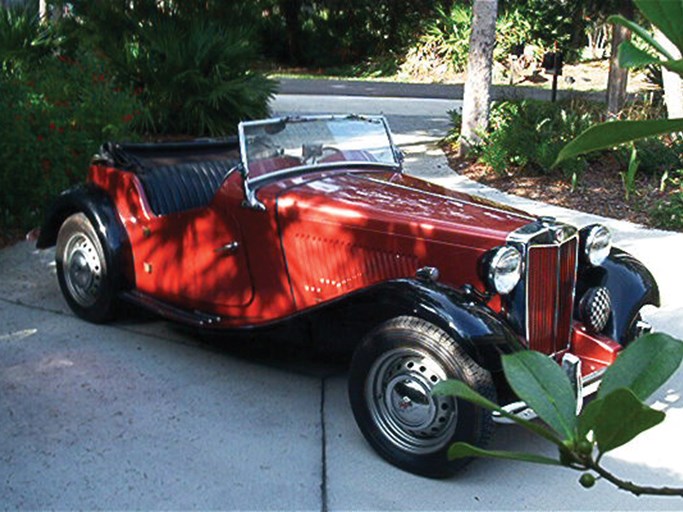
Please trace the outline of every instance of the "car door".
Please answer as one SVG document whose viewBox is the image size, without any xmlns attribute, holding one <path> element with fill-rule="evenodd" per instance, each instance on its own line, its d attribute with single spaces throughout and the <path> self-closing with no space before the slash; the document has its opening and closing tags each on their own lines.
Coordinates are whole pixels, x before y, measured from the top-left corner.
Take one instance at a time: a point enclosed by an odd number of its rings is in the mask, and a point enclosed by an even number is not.
<svg viewBox="0 0 683 512">
<path fill-rule="evenodd" d="M 215 202 L 197 217 L 185 237 L 185 243 L 190 249 L 192 255 L 189 263 L 193 276 L 190 298 L 209 307 L 213 305 L 228 306 L 242 306 L 248 304 L 253 298 L 253 288 L 248 266 L 243 238 L 238 224 L 227 205 Z"/>
<path fill-rule="evenodd" d="M 228 178 L 208 206 L 159 216 L 150 216 L 140 220 L 131 226 L 132 234 L 136 281 L 137 290 L 183 307 L 212 311 L 221 306 L 243 306 L 253 299 L 253 288 L 244 248 L 243 238 L 238 224 L 233 215 L 233 201 L 239 208 L 239 202 L 234 200 L 228 190 L 239 185 Z"/>
</svg>

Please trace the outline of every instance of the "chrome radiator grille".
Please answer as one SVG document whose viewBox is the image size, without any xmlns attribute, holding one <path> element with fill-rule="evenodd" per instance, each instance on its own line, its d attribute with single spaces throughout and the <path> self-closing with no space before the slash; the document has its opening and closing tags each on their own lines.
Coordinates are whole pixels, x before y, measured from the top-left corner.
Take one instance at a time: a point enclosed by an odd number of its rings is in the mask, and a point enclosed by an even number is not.
<svg viewBox="0 0 683 512">
<path fill-rule="evenodd" d="M 531 245 L 527 246 L 526 267 L 526 336 L 529 343 L 529 348 L 547 354 L 552 354 L 567 347 L 570 341 L 572 323 L 577 261 L 578 240 L 575 236 L 560 243 L 545 245 Z"/>
</svg>

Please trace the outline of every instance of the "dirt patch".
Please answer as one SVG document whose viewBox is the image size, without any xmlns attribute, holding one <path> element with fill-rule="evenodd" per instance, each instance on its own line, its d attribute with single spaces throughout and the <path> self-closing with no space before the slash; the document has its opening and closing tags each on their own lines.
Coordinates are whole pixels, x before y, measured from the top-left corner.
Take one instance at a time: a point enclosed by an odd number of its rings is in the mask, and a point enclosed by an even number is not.
<svg viewBox="0 0 683 512">
<path fill-rule="evenodd" d="M 624 220 L 651 227 L 656 227 L 650 216 L 650 211 L 658 201 L 667 194 L 659 192 L 659 180 L 651 176 L 637 176 L 636 193 L 626 200 L 622 179 L 619 173 L 620 168 L 616 162 L 610 159 L 593 166 L 579 178 L 576 189 L 572 190 L 571 182 L 559 175 L 544 175 L 536 176 L 520 174 L 498 174 L 485 164 L 458 158 L 451 145 L 444 147 L 450 166 L 454 171 L 475 181 L 508 193 L 576 210 L 612 218 Z"/>
</svg>

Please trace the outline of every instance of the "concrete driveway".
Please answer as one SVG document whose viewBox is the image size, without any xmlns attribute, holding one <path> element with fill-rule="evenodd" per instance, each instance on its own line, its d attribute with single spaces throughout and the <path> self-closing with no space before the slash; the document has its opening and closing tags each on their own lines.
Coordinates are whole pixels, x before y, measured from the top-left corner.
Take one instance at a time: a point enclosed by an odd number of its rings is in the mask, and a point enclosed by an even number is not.
<svg viewBox="0 0 683 512">
<path fill-rule="evenodd" d="M 90 325 L 73 317 L 62 299 L 57 286 L 51 251 L 38 252 L 26 241 L 0 252 L 0 506 L 4 509 L 161 509 L 319 510 L 574 509 L 681 510 L 681 499 L 636 498 L 601 482 L 588 492 L 577 484 L 578 474 L 564 470 L 511 462 L 479 460 L 454 480 L 432 481 L 399 471 L 381 460 L 365 442 L 354 423 L 346 396 L 345 362 L 322 360 L 288 347 L 277 349 L 263 342 L 254 350 L 243 340 L 203 340 L 176 326 L 132 312 L 127 318 L 105 326 Z M 448 99 L 431 100 L 318 96 L 281 94 L 274 103 L 276 113 L 333 112 L 386 113 L 400 143 L 408 153 L 407 171 L 450 186 L 456 186 L 583 226 L 595 217 L 501 194 L 453 175 L 433 143 L 449 125 L 445 111 L 459 105 Z M 680 439 L 683 428 L 683 373 L 679 372 L 651 401 L 668 412 L 666 422 L 606 458 L 607 465 L 624 478 L 645 484 L 683 486 L 683 450 Z M 680 269 L 683 236 L 608 220 L 620 246 L 634 253 L 650 267 L 661 285 L 664 306 L 647 317 L 657 328 L 683 338 L 683 274 Z M 516 427 L 500 427 L 494 437 L 493 448 L 535 451 L 553 456 L 553 449 Z"/>
</svg>

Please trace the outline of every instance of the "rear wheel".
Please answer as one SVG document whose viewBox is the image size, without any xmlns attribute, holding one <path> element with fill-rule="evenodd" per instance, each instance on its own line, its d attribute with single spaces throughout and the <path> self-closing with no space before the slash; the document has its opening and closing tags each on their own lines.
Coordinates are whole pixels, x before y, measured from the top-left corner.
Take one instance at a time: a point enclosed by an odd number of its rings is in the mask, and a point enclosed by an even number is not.
<svg viewBox="0 0 683 512">
<path fill-rule="evenodd" d="M 353 412 L 360 429 L 368 441 L 379 454 L 393 464 L 403 469 L 420 475 L 439 478 L 451 476 L 468 463 L 467 459 L 448 460 L 447 453 L 451 443 L 462 441 L 482 447 L 486 445 L 493 431 L 493 421 L 490 413 L 468 402 L 451 397 L 433 397 L 431 393 L 437 383 L 447 379 L 459 379 L 491 400 L 495 400 L 495 390 L 490 374 L 469 358 L 450 336 L 433 324 L 414 317 L 399 317 L 385 323 L 368 335 L 353 355 L 349 377 L 349 396 Z"/>
<path fill-rule="evenodd" d="M 58 278 L 61 290 L 68 304 L 75 314 L 86 320 L 97 323 L 103 322 L 113 317 L 115 302 L 114 288 L 101 241 L 91 223 L 84 213 L 76 213 L 66 219 L 59 230 L 56 247 L 56 263 Z"/>
</svg>

